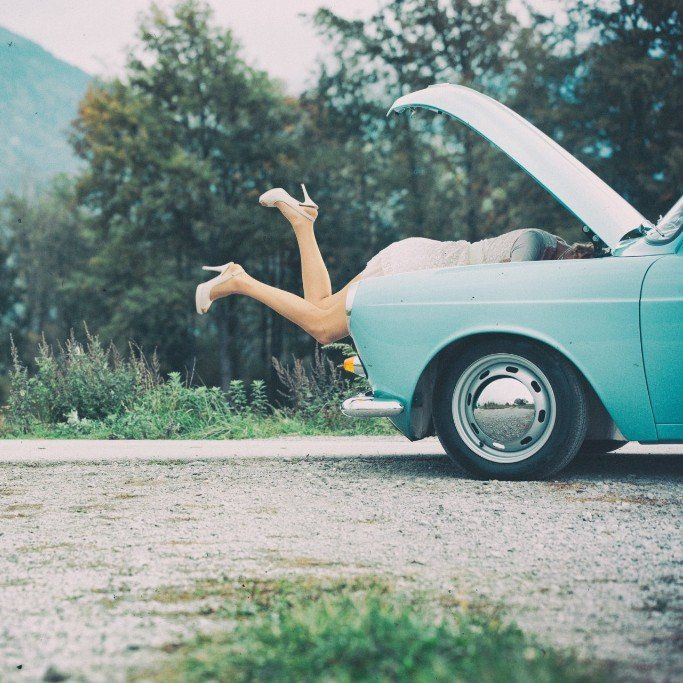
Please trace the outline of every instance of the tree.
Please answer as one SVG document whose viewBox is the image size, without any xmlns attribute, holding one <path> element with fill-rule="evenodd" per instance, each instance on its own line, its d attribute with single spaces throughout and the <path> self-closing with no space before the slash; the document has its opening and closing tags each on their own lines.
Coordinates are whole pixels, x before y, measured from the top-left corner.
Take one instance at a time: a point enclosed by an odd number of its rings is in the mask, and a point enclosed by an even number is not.
<svg viewBox="0 0 683 683">
<path fill-rule="evenodd" d="M 83 210 L 78 206 L 72 181 L 64 176 L 57 176 L 39 196 L 8 194 L 0 204 L 0 298 L 3 314 L 0 323 L 2 327 L 2 357 L 7 363 L 10 333 L 22 353 L 30 352 L 43 337 L 51 343 L 64 339 L 72 328 L 79 327 L 84 319 L 82 273 L 92 252 L 92 242 L 85 228 Z"/>
<path fill-rule="evenodd" d="M 462 237 L 473 240 L 510 229 L 496 210 L 500 195 L 501 175 L 511 172 L 509 164 L 504 170 L 491 159 L 494 153 L 486 143 L 464 127 L 423 118 L 412 122 L 407 117 L 381 124 L 380 118 L 394 97 L 436 82 L 454 82 L 473 87 L 501 98 L 509 84 L 516 55 L 513 47 L 521 28 L 503 0 L 485 0 L 475 3 L 464 0 L 393 0 L 386 3 L 367 21 L 346 21 L 329 10 L 319 10 L 313 18 L 319 29 L 336 47 L 336 72 L 321 79 L 336 87 L 326 89 L 332 102 L 337 94 L 338 106 L 383 154 L 386 149 L 377 139 L 378 133 L 388 130 L 392 135 L 391 165 L 394 169 L 390 182 L 407 189 L 401 196 L 405 210 L 397 215 L 413 233 L 419 231 L 443 239 Z M 340 83 L 353 81 L 353 97 L 339 98 Z M 370 117 L 371 107 L 359 108 L 358 99 L 375 103 L 375 118 Z"/>
<path fill-rule="evenodd" d="M 197 321 L 192 302 L 194 285 L 201 276 L 200 263 L 239 260 L 258 275 L 263 275 L 264 260 L 258 254 L 277 248 L 283 232 L 272 227 L 272 217 L 253 210 L 259 193 L 274 182 L 297 138 L 293 136 L 295 107 L 287 103 L 273 80 L 244 63 L 231 32 L 212 28 L 208 5 L 192 0 L 178 4 L 169 17 L 155 5 L 140 27 L 138 48 L 129 58 L 125 79 L 92 87 L 82 102 L 72 138 L 77 154 L 88 163 L 78 182 L 80 200 L 93 213 L 92 226 L 102 245 L 91 269 L 93 304 L 91 315 L 98 321 L 102 336 L 124 341 L 133 337 L 147 348 L 156 347 L 167 368 L 190 367 L 207 336 L 218 335 L 219 376 L 223 387 L 235 376 L 251 349 L 245 342 L 250 314 L 238 315 L 235 299 L 228 299 L 206 320 Z"/>
<path fill-rule="evenodd" d="M 62 179 L 39 196 L 9 196 L 0 207 L 0 324 L 5 341 L 11 332 L 27 355 L 43 332 L 51 340 L 62 339 L 85 320 L 92 331 L 122 347 L 132 339 L 148 350 L 157 349 L 164 370 L 196 369 L 202 380 L 225 385 L 234 377 L 251 378 L 269 373 L 271 356 L 309 353 L 313 343 L 294 326 L 248 299 L 230 297 L 201 319 L 194 313 L 193 294 L 202 263 L 236 260 L 261 279 L 291 291 L 300 291 L 298 253 L 288 228 L 277 212 L 258 209 L 257 198 L 267 187 L 305 182 L 322 208 L 315 229 L 336 289 L 359 272 L 368 258 L 390 242 L 412 234 L 443 239 L 476 239 L 521 227 L 541 227 L 569 238 L 579 237 L 579 223 L 501 153 L 459 124 L 428 114 L 385 118 L 386 109 L 396 96 L 441 80 L 466 84 L 504 101 L 580 158 L 651 219 L 667 209 L 681 191 L 681 20 L 677 5 L 669 0 L 619 0 L 617 5 L 573 0 L 562 27 L 538 12 L 524 25 L 507 8 L 507 0 L 386 0 L 367 22 L 347 21 L 326 9 L 312 17 L 333 55 L 320 66 L 316 84 L 299 98 L 286 97 L 268 76 L 245 63 L 232 33 L 213 27 L 210 9 L 198 0 L 181 1 L 169 15 L 154 7 L 143 21 L 123 78 L 93 85 L 82 102 L 70 138 L 84 165 L 74 186 Z"/>
<path fill-rule="evenodd" d="M 683 184 L 683 125 L 680 114 L 683 97 L 681 53 L 683 49 L 680 3 L 670 0 L 622 0 L 612 3 L 577 1 L 569 9 L 567 25 L 559 32 L 550 16 L 535 14 L 527 42 L 527 69 L 519 78 L 517 103 L 530 109 L 534 119 L 652 221 L 667 210 L 680 195 Z M 538 59 L 539 49 L 546 56 Z"/>
<path fill-rule="evenodd" d="M 606 180 L 652 220 L 667 211 L 683 191 L 683 121 L 680 113 L 683 105 L 683 15 L 680 3 L 673 0 L 620 0 L 615 7 L 581 0 L 571 15 L 578 26 L 583 16 L 588 29 L 597 32 L 599 38 L 582 51 L 582 73 L 577 86 L 577 105 L 581 108 L 583 125 L 579 135 L 584 153 L 593 161 Z"/>
</svg>

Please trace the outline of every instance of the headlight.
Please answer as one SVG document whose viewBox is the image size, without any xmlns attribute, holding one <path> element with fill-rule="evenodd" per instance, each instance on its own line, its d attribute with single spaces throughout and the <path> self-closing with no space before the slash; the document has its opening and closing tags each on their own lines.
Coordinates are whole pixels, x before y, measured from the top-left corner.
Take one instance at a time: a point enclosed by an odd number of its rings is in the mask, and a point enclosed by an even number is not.
<svg viewBox="0 0 683 683">
<path fill-rule="evenodd" d="M 346 297 L 345 307 L 347 315 L 350 315 L 352 308 L 355 296 L 358 288 L 359 282 L 355 282 L 349 286 Z"/>
</svg>

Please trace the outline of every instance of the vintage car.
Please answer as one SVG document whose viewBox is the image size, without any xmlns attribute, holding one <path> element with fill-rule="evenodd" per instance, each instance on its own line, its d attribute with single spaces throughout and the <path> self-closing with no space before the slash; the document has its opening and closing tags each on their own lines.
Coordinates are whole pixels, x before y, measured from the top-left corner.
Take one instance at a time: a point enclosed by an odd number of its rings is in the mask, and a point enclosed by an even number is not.
<svg viewBox="0 0 683 683">
<path fill-rule="evenodd" d="M 512 479 L 548 478 L 566 466 L 579 451 L 609 451 L 630 440 L 646 443 L 683 443 L 683 197 L 655 226 L 569 153 L 512 110 L 482 94 L 461 86 L 441 84 L 400 97 L 389 113 L 422 108 L 450 116 L 471 127 L 508 155 L 586 225 L 608 253 L 604 258 L 475 265 L 411 272 L 360 281 L 349 289 L 346 303 L 351 334 L 359 355 L 345 365 L 368 378 L 372 392 L 346 400 L 341 409 L 349 416 L 388 416 L 401 433 L 413 441 L 436 433 L 453 462 L 475 476 Z"/>
</svg>

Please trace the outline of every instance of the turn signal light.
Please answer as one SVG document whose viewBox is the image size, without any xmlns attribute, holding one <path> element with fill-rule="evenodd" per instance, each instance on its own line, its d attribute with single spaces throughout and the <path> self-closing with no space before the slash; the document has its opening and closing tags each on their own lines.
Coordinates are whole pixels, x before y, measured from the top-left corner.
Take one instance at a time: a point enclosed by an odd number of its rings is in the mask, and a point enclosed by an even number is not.
<svg viewBox="0 0 683 683">
<path fill-rule="evenodd" d="M 357 356 L 352 356 L 344 360 L 343 365 L 344 370 L 359 376 L 365 377 L 366 375 L 365 371 L 359 357 Z"/>
<path fill-rule="evenodd" d="M 351 372 L 355 375 L 359 375 L 361 377 L 366 377 L 365 370 L 358 356 L 352 356 L 349 358 L 345 358 L 343 367 L 346 372 Z"/>
</svg>

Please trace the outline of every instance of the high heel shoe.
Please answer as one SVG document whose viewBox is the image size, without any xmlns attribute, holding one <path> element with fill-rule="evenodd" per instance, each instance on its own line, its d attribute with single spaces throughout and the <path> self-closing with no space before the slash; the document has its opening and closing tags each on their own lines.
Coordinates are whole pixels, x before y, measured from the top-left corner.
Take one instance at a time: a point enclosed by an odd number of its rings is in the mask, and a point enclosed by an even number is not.
<svg viewBox="0 0 683 683">
<path fill-rule="evenodd" d="M 259 202 L 262 206 L 269 207 L 275 207 L 277 202 L 283 202 L 303 217 L 313 222 L 316 219 L 301 208 L 313 208 L 317 210 L 319 207 L 310 197 L 307 192 L 305 185 L 301 184 L 304 196 L 304 202 L 299 202 L 290 195 L 282 188 L 274 188 L 266 192 L 260 196 Z"/>
<path fill-rule="evenodd" d="M 221 266 L 202 266 L 203 270 L 221 273 L 212 279 L 198 285 L 196 289 L 195 301 L 197 313 L 201 315 L 207 313 L 212 303 L 210 296 L 211 291 L 214 286 L 224 283 L 237 276 L 245 272 L 242 268 L 230 273 L 224 272 L 235 262 L 230 262 Z"/>
</svg>

